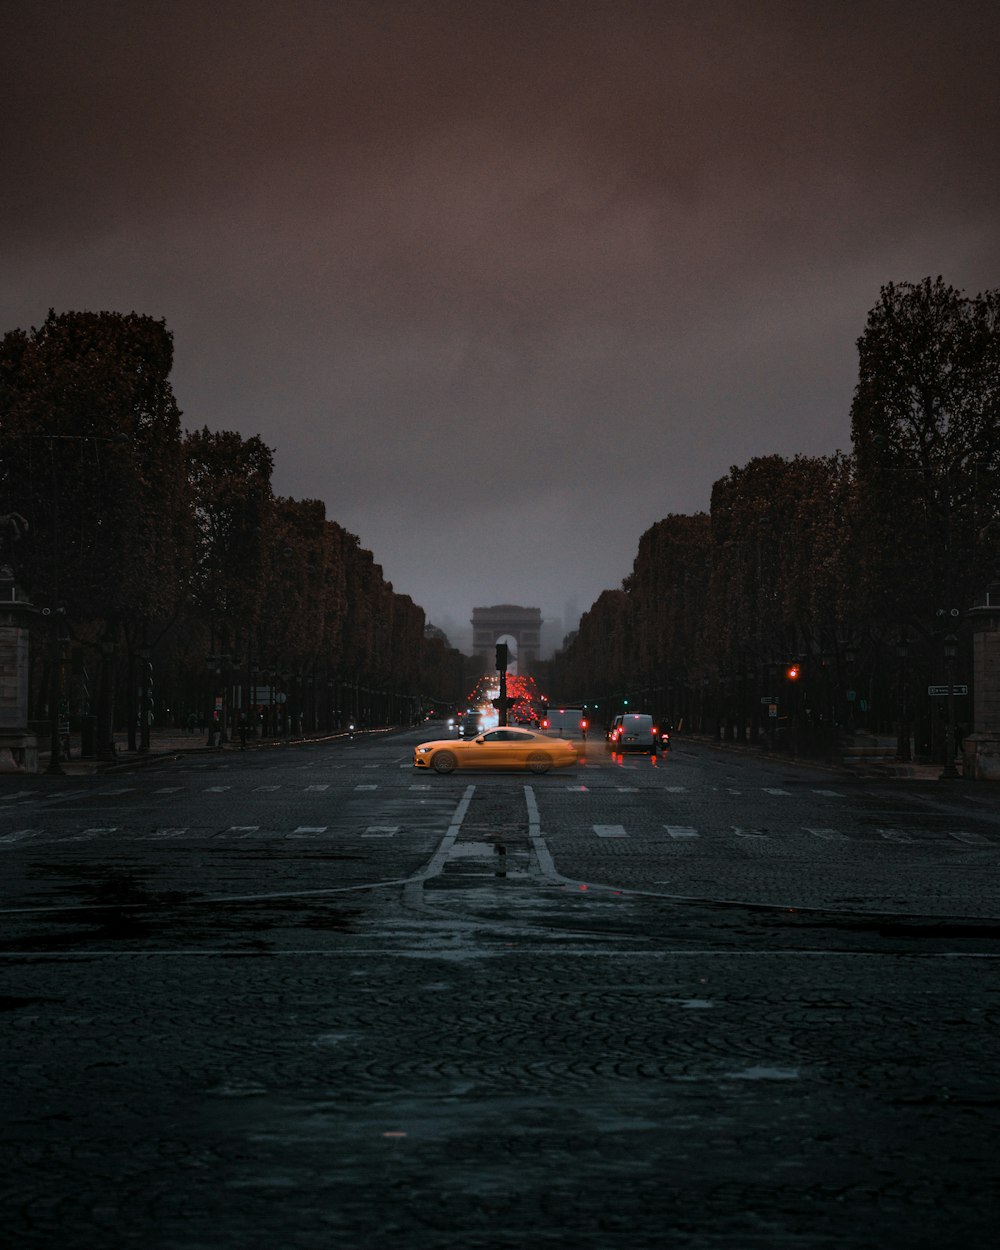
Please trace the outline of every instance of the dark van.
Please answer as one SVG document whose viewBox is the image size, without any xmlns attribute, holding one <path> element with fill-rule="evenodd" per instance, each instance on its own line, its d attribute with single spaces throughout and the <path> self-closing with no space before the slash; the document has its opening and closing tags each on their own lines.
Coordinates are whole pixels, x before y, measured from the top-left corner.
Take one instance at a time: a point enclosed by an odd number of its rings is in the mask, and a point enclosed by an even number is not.
<svg viewBox="0 0 1000 1250">
<path fill-rule="evenodd" d="M 650 714 L 629 713 L 616 718 L 608 742 L 609 749 L 613 752 L 640 751 L 652 754 L 657 754 L 657 729 Z"/>
</svg>

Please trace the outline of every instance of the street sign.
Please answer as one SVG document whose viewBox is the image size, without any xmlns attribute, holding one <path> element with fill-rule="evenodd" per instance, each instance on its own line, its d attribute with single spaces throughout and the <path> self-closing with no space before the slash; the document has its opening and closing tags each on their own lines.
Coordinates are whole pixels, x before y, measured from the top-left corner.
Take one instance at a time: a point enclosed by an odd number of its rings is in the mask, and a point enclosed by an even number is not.
<svg viewBox="0 0 1000 1250">
<path fill-rule="evenodd" d="M 949 689 L 952 694 L 957 696 L 968 695 L 968 684 L 962 684 L 960 685 L 954 685 L 950 687 L 946 685 L 933 685 L 928 687 L 928 695 L 931 697 L 947 697 L 949 694 Z"/>
<path fill-rule="evenodd" d="M 772 704 L 777 702 L 777 697 L 773 696 L 760 696 L 760 704 Z"/>
</svg>

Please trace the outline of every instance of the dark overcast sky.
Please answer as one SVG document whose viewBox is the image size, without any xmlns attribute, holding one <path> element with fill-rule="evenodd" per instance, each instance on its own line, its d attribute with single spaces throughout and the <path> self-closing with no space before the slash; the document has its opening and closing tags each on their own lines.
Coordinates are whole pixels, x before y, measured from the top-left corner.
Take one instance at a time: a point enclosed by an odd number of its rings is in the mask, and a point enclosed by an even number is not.
<svg viewBox="0 0 1000 1250">
<path fill-rule="evenodd" d="M 274 446 L 278 493 L 325 500 L 328 513 L 370 547 L 397 591 L 408 594 L 464 648 L 472 607 L 505 601 L 540 607 L 555 633 L 630 572 L 640 533 L 666 514 L 707 509 L 712 481 L 756 454 L 824 454 L 849 447 L 857 338 L 883 283 L 938 275 L 971 293 L 1000 286 L 1000 9 L 994 0 L 691 0 L 343 0 L 33 0 L 1 3 L 0 331 L 39 324 L 49 308 L 136 311 L 164 318 L 175 336 L 174 388 L 188 428 L 236 429 Z"/>
</svg>

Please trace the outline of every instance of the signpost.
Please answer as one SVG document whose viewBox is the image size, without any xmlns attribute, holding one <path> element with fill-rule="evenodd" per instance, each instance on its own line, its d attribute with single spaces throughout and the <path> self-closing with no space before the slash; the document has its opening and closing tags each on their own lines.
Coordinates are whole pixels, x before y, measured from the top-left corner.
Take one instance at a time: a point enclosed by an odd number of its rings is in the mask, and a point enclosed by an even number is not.
<svg viewBox="0 0 1000 1250">
<path fill-rule="evenodd" d="M 928 686 L 927 694 L 931 697 L 948 697 L 949 693 L 955 696 L 967 696 L 969 691 L 967 684 L 951 685 L 934 685 Z"/>
</svg>

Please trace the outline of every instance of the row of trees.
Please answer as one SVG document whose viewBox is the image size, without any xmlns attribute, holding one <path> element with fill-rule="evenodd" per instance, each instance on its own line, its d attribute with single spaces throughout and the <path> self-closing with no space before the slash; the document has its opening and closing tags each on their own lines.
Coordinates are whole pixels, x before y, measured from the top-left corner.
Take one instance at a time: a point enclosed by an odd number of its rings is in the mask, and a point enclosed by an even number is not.
<svg viewBox="0 0 1000 1250">
<path fill-rule="evenodd" d="M 942 281 L 929 279 L 884 287 L 858 342 L 860 368 L 852 410 L 852 455 L 758 457 L 714 483 L 709 513 L 667 516 L 642 535 L 633 569 L 620 590 L 606 590 L 583 617 L 577 634 L 552 663 L 551 683 L 563 696 L 619 710 L 625 699 L 643 704 L 660 716 L 730 738 L 785 740 L 793 750 L 837 750 L 842 729 L 896 730 L 901 754 L 945 755 L 949 704 L 956 722 L 969 726 L 971 699 L 931 700 L 927 686 L 971 681 L 966 612 L 1000 576 L 1000 291 L 969 298 Z"/>
<path fill-rule="evenodd" d="M 276 497 L 271 489 L 272 451 L 258 438 L 206 429 L 184 432 L 170 382 L 173 340 L 164 323 L 139 314 L 50 312 L 42 327 L 8 332 L 0 342 L 0 573 L 16 579 L 42 614 L 33 617 L 35 634 L 32 694 L 35 716 L 49 716 L 55 699 L 66 700 L 69 714 L 93 717 L 96 752 L 112 752 L 114 725 L 124 725 L 141 748 L 150 722 L 206 725 L 223 735 L 239 717 L 269 732 L 333 727 L 353 720 L 381 725 L 413 719 L 427 700 L 449 704 L 461 698 L 465 676 L 463 658 L 439 637 L 425 636 L 424 611 L 384 579 L 381 568 L 354 535 L 326 516 L 323 502 Z"/>
</svg>

